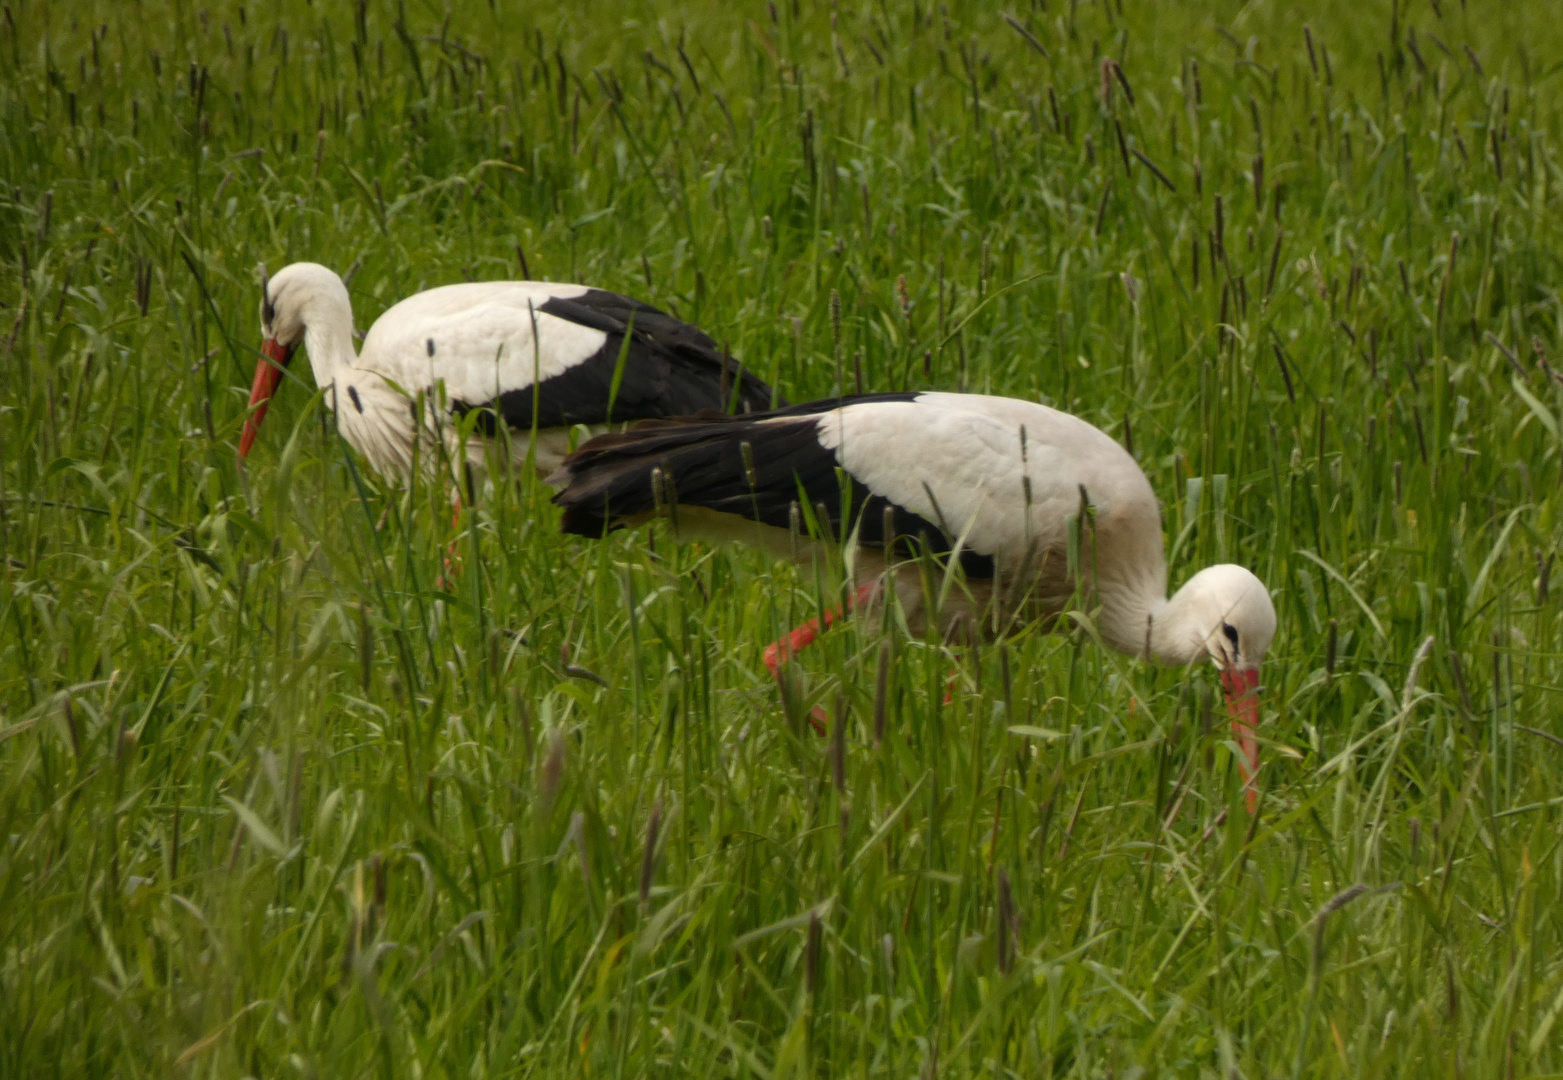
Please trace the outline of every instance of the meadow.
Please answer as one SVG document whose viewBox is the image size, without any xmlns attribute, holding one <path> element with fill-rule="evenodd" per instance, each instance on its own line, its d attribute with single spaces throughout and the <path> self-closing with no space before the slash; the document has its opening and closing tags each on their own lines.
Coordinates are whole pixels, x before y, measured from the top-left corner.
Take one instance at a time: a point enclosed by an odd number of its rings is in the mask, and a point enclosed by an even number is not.
<svg viewBox="0 0 1563 1080">
<path fill-rule="evenodd" d="M 1563 510 L 1562 28 L 1543 0 L 873 2 L 239 3 L 10 0 L 0 28 L 0 1076 L 1563 1077 L 1563 604 L 1550 592 Z M 1216 559 L 1244 563 L 1272 587 L 1281 627 L 1266 669 L 1260 812 L 1247 814 L 1213 669 L 1161 670 L 1100 648 L 1087 610 L 982 649 L 845 624 L 799 658 L 784 694 L 759 662 L 763 645 L 839 598 L 840 565 L 780 566 L 751 551 L 674 545 L 659 527 L 589 541 L 559 536 L 550 490 L 528 474 L 503 478 L 455 528 L 439 483 L 392 487 L 362 467 L 297 364 L 245 471 L 234 454 L 257 350 L 260 274 L 307 258 L 347 276 L 360 330 L 397 299 L 437 283 L 528 276 L 614 288 L 696 321 L 793 401 L 845 391 L 935 387 L 1013 394 L 1078 412 L 1129 445 L 1161 497 L 1174 584 Z M 803 720 L 816 702 L 842 720 L 820 739 Z"/>
</svg>

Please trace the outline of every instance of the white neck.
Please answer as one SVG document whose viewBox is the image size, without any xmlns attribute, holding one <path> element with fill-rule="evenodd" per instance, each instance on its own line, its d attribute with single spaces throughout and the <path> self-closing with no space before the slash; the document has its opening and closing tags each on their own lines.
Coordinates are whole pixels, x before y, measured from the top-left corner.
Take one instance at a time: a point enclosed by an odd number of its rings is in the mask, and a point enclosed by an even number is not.
<svg viewBox="0 0 1563 1080">
<path fill-rule="evenodd" d="M 357 359 L 352 337 L 353 321 L 350 303 L 343 288 L 341 293 L 319 291 L 310 297 L 304 311 L 304 345 L 318 386 L 327 387 L 333 383 L 338 372 L 355 364 Z"/>
<path fill-rule="evenodd" d="M 1195 598 L 1186 587 L 1165 600 L 1161 600 L 1149 607 L 1149 650 L 1152 658 L 1166 665 L 1186 665 L 1207 654 L 1205 636 L 1212 628 L 1202 624 L 1203 605 L 1194 603 Z"/>
<path fill-rule="evenodd" d="M 1102 582 L 1101 630 L 1104 638 L 1121 651 L 1172 665 L 1184 665 L 1209 657 L 1217 660 L 1217 652 L 1253 664 L 1260 662 L 1272 641 L 1276 625 L 1274 609 L 1262 582 L 1242 566 L 1226 564 L 1208 567 L 1191 577 L 1170 599 L 1164 598 L 1164 577 L 1159 573 L 1141 575 L 1136 581 Z"/>
<path fill-rule="evenodd" d="M 1152 659 L 1167 665 L 1184 665 L 1205 653 L 1204 636 L 1210 627 L 1200 627 L 1199 604 L 1192 603 L 1188 589 L 1181 590 L 1169 600 L 1153 580 L 1132 583 L 1101 582 L 1099 628 L 1105 640 L 1119 651 L 1144 659 Z"/>
</svg>

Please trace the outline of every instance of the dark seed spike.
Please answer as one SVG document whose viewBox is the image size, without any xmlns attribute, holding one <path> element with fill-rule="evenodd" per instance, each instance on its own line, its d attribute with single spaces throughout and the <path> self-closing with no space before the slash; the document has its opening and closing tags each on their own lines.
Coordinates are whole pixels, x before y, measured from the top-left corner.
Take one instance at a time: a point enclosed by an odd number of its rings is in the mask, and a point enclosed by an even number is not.
<svg viewBox="0 0 1563 1080">
<path fill-rule="evenodd" d="M 1272 292 L 1278 271 L 1283 239 L 1285 235 L 1285 230 L 1278 230 L 1272 251 L 1266 282 L 1264 297 L 1267 301 Z"/>
<path fill-rule="evenodd" d="M 842 322 L 841 299 L 839 290 L 832 288 L 829 299 L 829 311 L 832 333 L 832 354 L 836 369 L 836 394 L 844 392 L 841 368 L 842 364 Z"/>
<path fill-rule="evenodd" d="M 1145 154 L 1138 147 L 1130 149 L 1133 156 L 1149 169 L 1152 173 L 1169 191 L 1176 193 L 1177 189 L 1175 185 L 1167 175 Z"/>
<path fill-rule="evenodd" d="M 1002 18 L 1025 39 L 1028 45 L 1045 58 L 1049 58 L 1050 54 L 1038 39 L 1011 15 L 1007 14 L 1001 14 Z"/>
<path fill-rule="evenodd" d="M 880 644 L 876 674 L 873 722 L 874 738 L 876 746 L 883 743 L 885 734 L 888 706 L 888 684 L 890 669 L 890 642 L 887 637 Z"/>
<path fill-rule="evenodd" d="M 1441 327 L 1451 281 L 1454 275 L 1458 252 L 1460 236 L 1458 232 L 1453 232 L 1451 236 L 1446 266 L 1438 297 L 1436 312 L 1435 325 Z"/>
<path fill-rule="evenodd" d="M 1112 64 L 1112 72 L 1124 92 L 1129 105 L 1133 107 L 1136 103 L 1132 89 L 1122 66 L 1118 61 L 1114 60 Z"/>
<path fill-rule="evenodd" d="M 639 878 L 638 900 L 643 913 L 648 906 L 655 865 L 655 859 L 662 809 L 660 797 L 654 803 L 648 821 Z"/>
<path fill-rule="evenodd" d="M 805 950 L 805 984 L 807 993 L 812 997 L 817 993 L 820 970 L 822 935 L 822 925 L 817 911 L 811 911 L 809 919 Z"/>
<path fill-rule="evenodd" d="M 1475 52 L 1468 43 L 1463 46 L 1466 54 L 1479 79 L 1485 80 L 1485 72 Z"/>
<path fill-rule="evenodd" d="M 816 501 L 814 507 L 820 538 L 827 543 L 835 543 L 835 538 L 826 505 L 823 501 Z"/>
<path fill-rule="evenodd" d="M 997 898 L 996 904 L 997 930 L 997 962 L 1001 972 L 1008 975 L 1014 964 L 1015 940 L 1018 935 L 1018 924 L 1009 876 L 1001 864 L 995 870 Z"/>
</svg>

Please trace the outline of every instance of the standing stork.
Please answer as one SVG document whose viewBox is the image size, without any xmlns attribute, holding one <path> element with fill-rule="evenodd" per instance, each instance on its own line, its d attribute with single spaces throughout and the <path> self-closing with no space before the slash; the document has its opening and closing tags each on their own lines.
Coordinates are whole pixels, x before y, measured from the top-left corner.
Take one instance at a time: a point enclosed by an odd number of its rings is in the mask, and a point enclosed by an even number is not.
<svg viewBox="0 0 1563 1080">
<path fill-rule="evenodd" d="M 585 442 L 554 475 L 565 531 L 590 536 L 666 514 L 680 537 L 757 542 L 781 558 L 796 550 L 809 558 L 815 546 L 793 544 L 804 501 L 835 537 L 857 536 L 850 607 L 872 603 L 885 588 L 894 588 L 914 632 L 928 620 L 916 551 L 961 566 L 967 583 L 937 612 L 942 631 L 1002 632 L 1062 612 L 1078 590 L 1096 598 L 1101 639 L 1119 651 L 1168 664 L 1189 664 L 1208 657 L 1218 669 L 1242 757 L 1249 810 L 1257 801 L 1259 670 L 1278 623 L 1264 583 L 1241 565 L 1215 565 L 1198 572 L 1169 599 L 1159 508 L 1149 482 L 1132 457 L 1108 435 L 1077 417 L 1037 404 L 1005 397 L 948 393 L 890 393 L 832 399 L 744 417 L 702 416 L 649 423 Z M 821 632 L 816 619 L 767 648 L 765 660 L 772 671 Z M 1079 524 L 1075 573 L 1069 555 L 1072 516 Z M 839 608 L 824 618 L 827 625 L 844 614 Z"/>
<path fill-rule="evenodd" d="M 432 468 L 443 448 L 458 476 L 463 464 L 481 474 L 497 451 L 524 465 L 537 429 L 534 465 L 546 477 L 568 453 L 570 427 L 647 419 L 706 410 L 750 412 L 775 406 L 772 389 L 721 352 L 704 332 L 641 302 L 588 286 L 521 281 L 455 284 L 423 291 L 392 306 L 370 327 L 361 352 L 354 352 L 351 303 L 343 279 L 322 265 L 304 262 L 288 265 L 264 283 L 260 311 L 263 340 L 238 453 L 247 458 L 280 381 L 300 343 L 306 347 L 316 383 L 324 389 L 342 434 L 382 476 L 410 476 L 416 456 Z M 475 435 L 462 446 L 455 419 L 477 410 Z M 501 422 L 515 434 L 507 448 L 496 438 Z"/>
</svg>

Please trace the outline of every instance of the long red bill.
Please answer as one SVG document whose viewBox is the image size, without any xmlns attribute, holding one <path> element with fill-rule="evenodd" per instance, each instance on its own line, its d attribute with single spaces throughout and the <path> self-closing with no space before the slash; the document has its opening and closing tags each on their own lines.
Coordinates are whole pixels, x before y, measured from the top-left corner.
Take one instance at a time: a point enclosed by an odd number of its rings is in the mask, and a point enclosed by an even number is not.
<svg viewBox="0 0 1563 1080">
<path fill-rule="evenodd" d="M 269 401 L 275 392 L 289 358 L 289 350 L 280 345 L 274 339 L 268 338 L 263 341 L 261 349 L 262 357 L 256 368 L 249 403 L 249 411 L 241 436 L 238 452 L 241 461 L 247 458 L 269 406 Z"/>
<path fill-rule="evenodd" d="M 1258 702 L 1259 672 L 1257 668 L 1245 670 L 1224 669 L 1220 673 L 1234 736 L 1242 753 L 1241 763 L 1244 779 L 1245 804 L 1250 815 L 1256 811 L 1258 798 L 1256 779 L 1258 770 L 1259 748 L 1257 733 L 1259 714 Z"/>
</svg>

